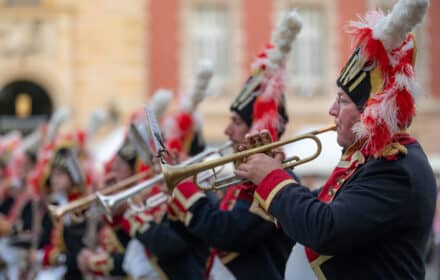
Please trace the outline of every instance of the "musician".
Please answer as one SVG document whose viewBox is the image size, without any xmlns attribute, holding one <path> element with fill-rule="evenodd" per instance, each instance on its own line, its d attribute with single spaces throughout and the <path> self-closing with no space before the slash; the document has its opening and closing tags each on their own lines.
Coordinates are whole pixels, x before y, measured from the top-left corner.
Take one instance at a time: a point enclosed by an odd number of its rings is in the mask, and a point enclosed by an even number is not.
<svg viewBox="0 0 440 280">
<path fill-rule="evenodd" d="M 7 220 L 11 221 L 11 217 L 9 217 L 13 208 L 17 201 L 17 199 L 23 190 L 25 174 L 34 163 L 31 158 L 29 158 L 27 154 L 22 151 L 22 140 L 19 134 L 13 134 L 0 140 L 0 152 L 1 150 L 0 162 L 0 220 Z M 0 228 L 0 237 L 4 231 Z M 7 221 L 4 221 L 6 226 Z M 8 231 L 7 228 L 4 230 Z"/>
<path fill-rule="evenodd" d="M 206 277 L 210 279 L 283 279 L 286 261 L 293 244 L 283 232 L 281 228 L 276 227 L 272 222 L 256 214 L 251 206 L 253 187 L 247 183 L 230 187 L 222 200 L 217 203 L 212 203 L 203 192 L 199 191 L 193 182 L 188 181 L 179 184 L 174 190 L 169 209 L 169 217 L 179 222 L 180 227 L 185 225 L 190 233 L 207 243 L 212 249 L 207 265 Z M 284 42 L 285 45 L 268 46 L 258 57 L 253 66 L 253 73 L 240 93 L 230 107 L 231 112 L 229 122 L 224 133 L 236 144 L 243 143 L 247 133 L 255 129 L 267 129 L 274 139 L 278 139 L 283 133 L 288 120 L 286 112 L 283 92 L 284 88 L 283 74 L 284 64 L 287 53 L 279 50 L 290 50 L 290 44 L 298 32 L 301 26 L 296 14 L 292 13 L 284 21 L 278 30 L 279 34 L 293 35 L 291 39 L 285 38 L 280 39 L 275 32 L 275 43 Z M 285 28 L 294 28 L 286 32 Z"/>
<path fill-rule="evenodd" d="M 126 216 L 127 206 L 124 205 L 117 210 L 115 216 L 112 221 L 106 220 L 106 225 L 100 228 L 98 241 L 101 252 L 95 251 L 91 248 L 83 247 L 78 255 L 77 260 L 79 264 L 79 268 L 83 274 L 91 274 L 101 276 L 126 276 L 127 274 L 123 266 L 126 261 L 125 256 L 126 250 L 131 238 L 121 227 Z M 106 177 L 113 177 L 113 182 L 118 182 L 134 175 L 140 172 L 146 171 L 150 168 L 143 164 L 139 158 L 134 147 L 128 139 L 126 139 L 117 153 L 111 161 L 110 166 L 110 170 Z M 137 265 L 150 267 L 148 263 L 141 263 Z"/>
<path fill-rule="evenodd" d="M 166 203 L 160 205 L 129 217 L 123 224 L 123 229 L 144 246 L 151 262 L 155 264 L 161 278 L 174 279 L 204 279 L 204 268 L 209 248 L 200 240 L 188 234 L 184 227 L 179 232 L 172 228 L 167 215 L 163 215 L 167 208 Z M 195 89 L 189 96 L 185 98 L 178 110 L 164 117 L 162 122 L 167 140 L 165 144 L 168 148 L 173 150 L 181 158 L 191 157 L 203 151 L 205 147 L 199 116 L 195 113 L 198 105 L 205 97 L 208 84 L 212 76 L 212 68 L 206 63 L 200 65 L 195 84 Z M 167 191 L 162 189 L 163 193 Z"/>
<path fill-rule="evenodd" d="M 18 188 L 19 194 L 14 202 L 13 206 L 11 209 L 10 218 L 14 221 L 12 230 L 14 235 L 17 235 L 20 243 L 20 235 L 27 236 L 32 228 L 32 211 L 31 207 L 32 191 L 29 185 L 31 180 L 31 178 L 37 163 L 37 147 L 33 147 L 36 149 L 27 149 L 23 152 L 20 152 L 15 160 L 17 163 L 14 167 L 16 170 L 17 178 L 16 180 L 19 186 Z"/>
<path fill-rule="evenodd" d="M 26 224 L 19 215 L 29 198 L 29 194 L 25 187 L 26 176 L 33 167 L 35 163 L 34 159 L 31 155 L 30 150 L 23 152 L 22 139 L 16 138 L 16 145 L 5 145 L 1 159 L 4 163 L 4 176 L 1 177 L 5 182 L 4 199 L 0 204 L 0 262 L 4 260 L 6 267 L 4 271 L 0 271 L 0 278 L 5 277 L 9 279 L 18 279 L 19 277 L 21 262 L 21 248 L 17 247 L 15 242 L 22 233 L 26 232 Z"/>
<path fill-rule="evenodd" d="M 31 202 L 24 209 L 22 215 L 30 217 L 32 221 L 31 229 L 39 235 L 38 250 L 33 249 L 30 254 L 30 260 L 33 266 L 40 266 L 43 268 L 36 277 L 39 279 L 43 279 L 49 275 L 52 277 L 68 279 L 81 279 L 81 275 L 77 267 L 76 256 L 83 245 L 82 239 L 85 228 L 85 220 L 76 220 L 73 216 L 67 217 L 64 220 L 52 221 L 47 211 L 40 213 L 40 207 L 37 208 L 38 216 Z M 53 152 L 46 151 L 46 155 L 40 159 L 36 169 L 41 171 L 35 177 L 35 182 L 40 188 L 40 199 L 49 203 L 57 205 L 62 205 L 72 201 L 82 196 L 85 192 L 85 187 L 84 174 L 79 164 L 74 143 L 63 138 L 59 138 L 56 143 Z M 38 226 L 38 230 L 33 226 Z"/>
<path fill-rule="evenodd" d="M 126 230 L 134 237 L 141 242 L 146 249 L 150 259 L 156 262 L 164 278 L 169 279 L 205 279 L 204 272 L 206 260 L 209 252 L 208 247 L 203 241 L 190 234 L 185 227 L 181 225 L 177 230 L 172 226 L 168 215 L 157 215 L 157 213 L 167 209 L 167 205 L 163 204 L 138 214 L 133 217 L 127 225 Z M 179 110 L 168 116 L 164 119 L 165 127 L 164 133 L 167 137 L 166 146 L 178 154 L 179 159 L 194 156 L 198 154 L 204 150 L 205 146 L 201 129 L 201 124 L 194 113 L 195 109 L 180 108 Z"/>
<path fill-rule="evenodd" d="M 369 12 L 363 21 L 353 23 L 351 31 L 357 41 L 355 50 L 337 81 L 338 89 L 335 101 L 328 112 L 335 118 L 337 130 L 337 143 L 344 148 L 341 160 L 319 193 L 313 193 L 290 177 L 280 166 L 280 162 L 261 154 L 256 154 L 236 169 L 236 174 L 252 180 L 257 186 L 254 196 L 261 208 L 274 217 L 279 225 L 293 239 L 306 246 L 306 254 L 314 271 L 319 279 L 424 279 L 425 270 L 424 259 L 435 207 L 436 189 L 434 176 L 422 147 L 407 131 L 413 119 L 415 110 L 413 97 L 418 89 L 414 75 L 414 64 L 416 52 L 414 37 L 408 32 L 422 20 L 428 6 L 428 1 L 399 0 L 389 15 L 385 16 L 380 12 Z"/>
</svg>

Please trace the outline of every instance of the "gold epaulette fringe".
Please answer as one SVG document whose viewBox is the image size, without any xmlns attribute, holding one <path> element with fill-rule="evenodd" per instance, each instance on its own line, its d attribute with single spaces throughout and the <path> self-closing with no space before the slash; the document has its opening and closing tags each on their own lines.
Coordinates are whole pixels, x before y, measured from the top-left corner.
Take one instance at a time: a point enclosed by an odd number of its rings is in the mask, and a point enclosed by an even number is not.
<svg viewBox="0 0 440 280">
<path fill-rule="evenodd" d="M 386 145 L 380 154 L 382 158 L 383 157 L 387 157 L 394 156 L 400 154 L 406 155 L 408 152 L 407 148 L 403 145 L 398 142 L 393 142 L 393 143 Z"/>
</svg>

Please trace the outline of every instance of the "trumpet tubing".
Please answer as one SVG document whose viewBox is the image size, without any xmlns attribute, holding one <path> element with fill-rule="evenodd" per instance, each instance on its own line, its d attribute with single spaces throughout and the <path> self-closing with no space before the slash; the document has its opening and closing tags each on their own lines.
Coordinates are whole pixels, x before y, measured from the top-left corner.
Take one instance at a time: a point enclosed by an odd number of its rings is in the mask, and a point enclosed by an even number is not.
<svg viewBox="0 0 440 280">
<path fill-rule="evenodd" d="M 121 203 L 125 201 L 144 190 L 148 189 L 161 182 L 164 181 L 164 175 L 165 174 L 161 173 L 150 179 L 133 186 L 128 189 L 122 191 L 111 195 L 106 195 L 102 193 L 97 193 L 98 201 L 99 201 L 107 216 L 111 216 L 113 209 L 117 207 Z M 217 148 L 208 148 L 202 152 L 178 165 L 178 166 L 182 167 L 193 164 L 202 160 L 212 155 L 218 154 L 222 155 L 223 151 L 227 149 L 232 146 L 232 142 L 228 141 L 223 145 Z M 132 208 L 140 208 L 135 206 L 131 205 Z"/>
<path fill-rule="evenodd" d="M 57 206 L 49 204 L 48 209 L 50 214 L 53 218 L 58 219 L 69 213 L 77 213 L 90 207 L 98 198 L 97 193 L 91 193 L 91 194 L 73 201 L 65 205 L 61 206 Z M 130 177 L 123 180 L 115 184 L 108 187 L 102 189 L 101 193 L 108 195 L 109 194 L 120 190 L 152 174 L 152 170 L 148 170 Z"/>
<path fill-rule="evenodd" d="M 161 162 L 162 172 L 165 181 L 169 189 L 173 190 L 178 183 L 184 179 L 192 176 L 199 189 L 205 191 L 222 189 L 244 181 L 246 181 L 235 176 L 227 178 L 228 183 L 222 184 L 215 182 L 206 188 L 197 183 L 197 178 L 198 174 L 204 171 L 210 170 L 229 163 L 246 158 L 254 154 L 260 153 L 264 153 L 279 147 L 305 139 L 310 139 L 314 141 L 317 146 L 316 152 L 307 158 L 302 159 L 295 157 L 287 161 L 283 162 L 282 168 L 293 168 L 293 167 L 310 161 L 318 157 L 321 152 L 321 143 L 319 139 L 316 135 L 326 132 L 335 130 L 337 126 L 333 125 L 328 127 L 310 132 L 305 134 L 284 140 L 275 142 L 233 154 L 229 156 L 213 160 L 186 166 L 172 166 Z"/>
<path fill-rule="evenodd" d="M 98 192 L 96 195 L 98 200 L 100 204 L 104 210 L 106 215 L 111 216 L 112 210 L 124 201 L 144 190 L 148 189 L 154 186 L 163 180 L 163 176 L 164 175 L 160 174 L 150 179 L 140 183 L 124 191 L 119 192 L 111 195 L 106 195 Z"/>
</svg>

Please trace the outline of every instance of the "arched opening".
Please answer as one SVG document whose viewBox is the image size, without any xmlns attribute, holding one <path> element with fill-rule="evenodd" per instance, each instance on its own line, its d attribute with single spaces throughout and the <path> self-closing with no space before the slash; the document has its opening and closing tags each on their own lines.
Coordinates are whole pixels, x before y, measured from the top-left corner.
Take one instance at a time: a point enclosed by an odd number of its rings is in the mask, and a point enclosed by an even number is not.
<svg viewBox="0 0 440 280">
<path fill-rule="evenodd" d="M 12 130 L 18 130 L 26 134 L 33 130 L 42 122 L 46 120 L 51 116 L 53 109 L 52 101 L 47 91 L 42 87 L 34 82 L 23 80 L 19 80 L 9 83 L 0 90 L 0 133 L 6 133 Z"/>
</svg>

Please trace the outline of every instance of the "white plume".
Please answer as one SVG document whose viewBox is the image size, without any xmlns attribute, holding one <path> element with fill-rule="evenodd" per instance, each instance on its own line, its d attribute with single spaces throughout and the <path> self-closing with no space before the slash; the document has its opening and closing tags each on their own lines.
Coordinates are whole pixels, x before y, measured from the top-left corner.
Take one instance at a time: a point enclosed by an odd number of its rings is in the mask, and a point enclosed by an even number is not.
<svg viewBox="0 0 440 280">
<path fill-rule="evenodd" d="M 166 110 L 171 100 L 172 96 L 172 91 L 168 89 L 158 89 L 154 94 L 151 99 L 150 103 L 150 107 L 153 111 L 158 119 L 160 119 L 160 118 Z"/>
<path fill-rule="evenodd" d="M 182 108 L 187 111 L 194 111 L 197 107 L 200 102 L 206 97 L 206 92 L 210 81 L 213 75 L 213 67 L 211 62 L 207 61 L 203 61 L 199 63 L 194 89 L 191 94 L 189 100 L 184 100 L 184 103 L 182 104 Z"/>
<path fill-rule="evenodd" d="M 56 136 L 58 132 L 61 125 L 70 117 L 71 113 L 70 109 L 66 107 L 62 107 L 53 113 L 53 114 L 48 124 L 47 134 L 46 137 L 45 141 L 46 143 L 50 143 Z"/>
<path fill-rule="evenodd" d="M 275 45 L 273 49 L 268 52 L 269 61 L 269 65 L 274 69 L 276 69 L 283 66 L 290 51 L 291 51 L 292 43 L 295 39 L 300 31 L 302 27 L 302 22 L 299 15 L 296 11 L 292 11 L 282 19 L 279 25 L 276 29 L 272 35 L 272 41 Z"/>
<path fill-rule="evenodd" d="M 34 131 L 25 137 L 22 142 L 21 149 L 24 151 L 32 150 L 36 150 L 40 145 L 42 138 L 42 133 L 40 127 L 37 127 Z"/>
<path fill-rule="evenodd" d="M 400 46 L 405 39 L 408 33 L 412 31 L 413 28 L 423 20 L 429 5 L 429 0 L 399 0 L 394 6 L 391 12 L 380 22 L 374 27 L 373 36 L 378 39 L 380 39 L 387 50 L 391 50 Z"/>
<path fill-rule="evenodd" d="M 93 112 L 91 116 L 87 125 L 86 131 L 87 135 L 90 139 L 94 137 L 99 130 L 106 122 L 110 121 L 110 113 L 107 111 L 103 109 L 98 109 Z"/>
</svg>

